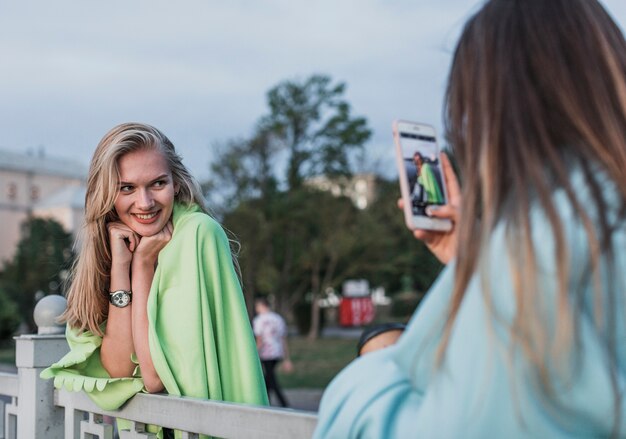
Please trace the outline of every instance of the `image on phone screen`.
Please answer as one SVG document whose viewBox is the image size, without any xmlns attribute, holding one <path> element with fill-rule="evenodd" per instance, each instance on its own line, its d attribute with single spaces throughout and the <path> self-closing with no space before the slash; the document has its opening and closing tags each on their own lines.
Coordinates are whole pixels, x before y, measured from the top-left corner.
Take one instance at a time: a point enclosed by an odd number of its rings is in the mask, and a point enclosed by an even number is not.
<svg viewBox="0 0 626 439">
<path fill-rule="evenodd" d="M 442 182 L 442 175 L 437 143 L 435 137 L 411 133 L 401 132 L 399 134 L 405 171 L 407 176 L 409 192 L 413 215 L 426 216 L 426 207 L 433 205 L 446 205 L 445 193 Z"/>
</svg>

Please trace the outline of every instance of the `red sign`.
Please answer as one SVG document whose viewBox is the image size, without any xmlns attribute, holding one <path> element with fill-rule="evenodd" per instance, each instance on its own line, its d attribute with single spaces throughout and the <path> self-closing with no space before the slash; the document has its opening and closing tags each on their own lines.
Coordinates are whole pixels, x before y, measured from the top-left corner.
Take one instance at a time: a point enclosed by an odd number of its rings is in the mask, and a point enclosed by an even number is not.
<svg viewBox="0 0 626 439">
<path fill-rule="evenodd" d="M 369 324 L 373 321 L 375 314 L 375 309 L 371 297 L 346 298 L 345 297 L 341 299 L 339 310 L 339 323 L 343 326 L 360 326 Z"/>
</svg>

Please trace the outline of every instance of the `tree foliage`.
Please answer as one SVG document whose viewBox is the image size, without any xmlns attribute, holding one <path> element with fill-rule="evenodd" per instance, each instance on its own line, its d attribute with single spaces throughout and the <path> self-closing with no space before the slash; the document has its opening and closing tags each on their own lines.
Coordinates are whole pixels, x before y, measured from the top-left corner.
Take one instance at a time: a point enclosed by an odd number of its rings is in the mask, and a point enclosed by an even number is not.
<svg viewBox="0 0 626 439">
<path fill-rule="evenodd" d="M 270 133 L 274 141 L 288 150 L 287 184 L 289 189 L 298 188 L 307 176 L 322 174 L 330 177 L 351 174 L 349 158 L 351 152 L 362 147 L 372 134 L 364 117 L 351 117 L 351 107 L 344 97 L 346 87 L 345 83 L 334 84 L 329 76 L 321 75 L 314 75 L 303 82 L 289 81 L 282 82 L 270 90 L 267 95 L 269 114 L 263 117 L 260 123 L 261 131 Z"/>
<path fill-rule="evenodd" d="M 270 133 L 260 129 L 249 139 L 231 140 L 218 148 L 218 159 L 211 165 L 212 179 L 204 184 L 205 191 L 209 193 L 209 198 L 216 198 L 212 194 L 217 193 L 220 213 L 230 210 L 244 201 L 256 198 L 267 199 L 277 192 L 278 182 L 274 169 L 278 147 L 273 144 Z"/>
<path fill-rule="evenodd" d="M 18 314 L 21 320 L 27 323 L 31 330 L 36 329 L 32 316 L 38 291 L 44 294 L 52 292 L 59 292 L 63 281 L 63 277 L 70 265 L 73 258 L 72 249 L 72 236 L 63 229 L 62 225 L 54 220 L 30 217 L 21 226 L 21 238 L 19 242 L 13 259 L 6 263 L 0 275 L 0 288 L 13 301 L 17 304 Z"/>
<path fill-rule="evenodd" d="M 287 314 L 306 298 L 313 303 L 311 337 L 317 334 L 319 315 L 316 301 L 330 289 L 339 290 L 344 280 L 352 278 L 364 278 L 391 291 L 399 291 L 402 278 L 407 279 L 416 290 L 427 289 L 441 267 L 405 227 L 396 203 L 399 193 L 397 183 L 378 178 L 376 202 L 365 210 L 358 210 L 349 198 L 318 189 L 306 182 L 310 176 L 321 175 L 331 181 L 350 181 L 353 159 L 361 150 L 371 134 L 365 118 L 352 116 L 350 105 L 344 98 L 346 84 L 333 82 L 329 76 L 315 75 L 304 81 L 283 81 L 267 93 L 268 114 L 262 116 L 251 138 L 231 141 L 224 144 L 212 166 L 213 178 L 208 187 L 219 192 L 223 201 L 221 210 L 224 226 L 234 233 L 241 244 L 239 258 L 247 303 L 251 305 L 254 294 L 274 295 L 279 311 Z"/>
</svg>

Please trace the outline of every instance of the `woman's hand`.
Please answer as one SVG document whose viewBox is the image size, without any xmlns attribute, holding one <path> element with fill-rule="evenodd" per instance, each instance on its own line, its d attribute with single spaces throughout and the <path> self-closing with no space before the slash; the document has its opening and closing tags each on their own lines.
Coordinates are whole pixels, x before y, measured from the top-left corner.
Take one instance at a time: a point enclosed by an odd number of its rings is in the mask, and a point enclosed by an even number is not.
<svg viewBox="0 0 626 439">
<path fill-rule="evenodd" d="M 137 247 L 140 241 L 140 237 L 135 232 L 122 222 L 112 222 L 107 224 L 112 261 L 112 266 L 125 266 L 129 267 L 133 257 L 133 253 Z"/>
<path fill-rule="evenodd" d="M 153 265 L 156 263 L 159 253 L 171 239 L 173 228 L 171 221 L 166 224 L 166 225 L 160 232 L 154 235 L 142 237 L 134 252 L 136 260 Z"/>
<path fill-rule="evenodd" d="M 427 214 L 431 217 L 451 220 L 452 227 L 450 231 L 439 231 L 420 229 L 414 230 L 414 236 L 418 239 L 423 241 L 429 249 L 442 263 L 446 264 L 456 256 L 458 239 L 457 235 L 456 224 L 460 216 L 459 211 L 461 200 L 461 196 L 459 184 L 453 168 L 446 154 L 443 153 L 439 155 L 448 196 L 448 204 L 439 207 L 435 209 L 431 208 L 427 208 Z M 403 210 L 404 204 L 401 198 L 398 202 L 398 206 Z"/>
</svg>

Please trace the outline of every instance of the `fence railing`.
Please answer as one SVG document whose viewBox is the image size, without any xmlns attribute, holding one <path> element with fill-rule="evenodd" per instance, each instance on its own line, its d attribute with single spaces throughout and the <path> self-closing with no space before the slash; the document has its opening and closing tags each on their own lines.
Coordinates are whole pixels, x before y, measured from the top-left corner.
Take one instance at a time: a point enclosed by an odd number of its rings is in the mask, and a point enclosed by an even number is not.
<svg viewBox="0 0 626 439">
<path fill-rule="evenodd" d="M 106 411 L 101 409 L 83 392 L 70 392 L 64 389 L 55 391 L 52 380 L 39 379 L 40 372 L 56 361 L 69 350 L 64 335 L 54 333 L 64 330 L 55 325 L 54 320 L 63 310 L 60 296 L 47 296 L 39 302 L 35 310 L 35 320 L 39 328 L 39 334 L 16 337 L 16 358 L 17 374 L 0 373 L 0 389 L 2 413 L 0 417 L 0 437 L 11 439 L 61 439 L 96 438 L 113 439 L 115 432 L 114 417 L 131 420 L 131 431 L 119 431 L 119 439 L 140 438 L 155 438 L 153 434 L 145 433 L 145 424 L 152 424 L 183 431 L 183 438 L 197 438 L 199 434 L 228 438 L 253 438 L 294 439 L 311 437 L 317 421 L 315 413 L 295 410 L 263 407 L 157 394 L 137 394 L 118 411 Z"/>
</svg>

